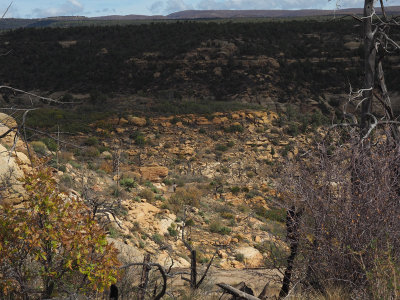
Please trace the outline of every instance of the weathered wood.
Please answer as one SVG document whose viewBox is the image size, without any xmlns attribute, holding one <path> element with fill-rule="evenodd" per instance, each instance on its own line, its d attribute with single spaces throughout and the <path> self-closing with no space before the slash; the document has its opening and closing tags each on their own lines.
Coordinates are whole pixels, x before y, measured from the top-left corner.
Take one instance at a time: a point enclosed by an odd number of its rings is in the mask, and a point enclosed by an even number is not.
<svg viewBox="0 0 400 300">
<path fill-rule="evenodd" d="M 162 277 L 163 281 L 163 286 L 161 291 L 155 296 L 154 300 L 159 300 L 165 295 L 167 286 L 167 275 L 165 270 L 164 267 L 157 263 L 146 263 L 148 264 L 140 263 L 130 263 L 128 264 L 123 266 L 119 268 L 122 269 L 126 269 L 133 266 L 141 266 L 146 265 L 150 268 L 153 267 L 157 267 Z"/>
<path fill-rule="evenodd" d="M 259 294 L 258 298 L 261 298 L 259 299 L 264 300 L 268 298 L 267 294 L 270 283 L 268 282 L 264 287 L 260 294 Z"/>
<path fill-rule="evenodd" d="M 372 28 L 372 16 L 374 12 L 374 0 L 365 0 L 364 5 L 364 15 L 363 19 L 364 29 L 364 83 L 363 100 L 361 110 L 361 133 L 363 137 L 368 130 L 370 125 L 370 118 L 368 115 L 371 111 L 372 105 L 373 91 L 375 79 L 376 50 L 375 43 L 375 33 Z"/>
<path fill-rule="evenodd" d="M 148 283 L 149 279 L 149 272 L 151 268 L 150 268 L 148 264 L 150 261 L 150 254 L 147 254 L 144 258 L 143 263 L 143 267 L 141 277 L 141 282 L 139 286 L 139 293 L 138 298 L 139 300 L 143 300 L 145 297 Z"/>
<path fill-rule="evenodd" d="M 196 289 L 197 283 L 197 254 L 196 250 L 192 250 L 191 253 L 191 275 L 190 284 L 192 289 Z"/>
<path fill-rule="evenodd" d="M 202 283 L 207 275 L 211 265 L 212 265 L 214 259 L 217 253 L 217 250 L 208 264 L 206 269 L 203 275 L 200 280 L 196 285 L 196 288 L 199 288 Z"/>
<path fill-rule="evenodd" d="M 383 55 L 379 60 L 378 63 L 377 68 L 379 84 L 383 98 L 381 102 L 383 102 L 382 104 L 385 110 L 385 114 L 387 119 L 393 121 L 397 120 L 396 119 L 394 115 L 391 103 L 391 100 L 387 89 L 382 63 L 383 59 Z M 393 137 L 396 142 L 399 142 L 400 136 L 399 130 L 397 124 L 390 124 L 391 132 Z M 378 100 L 380 100 L 379 97 Z"/>
<path fill-rule="evenodd" d="M 290 244 L 290 254 L 287 260 L 287 267 L 284 274 L 282 286 L 279 295 L 280 298 L 283 298 L 287 296 L 290 290 L 291 278 L 294 265 L 294 261 L 297 255 L 298 250 L 299 238 L 299 232 L 300 218 L 302 213 L 301 211 L 297 212 L 294 206 L 287 210 L 287 218 L 286 222 L 287 232 L 287 238 Z"/>
<path fill-rule="evenodd" d="M 220 283 L 216 285 L 218 286 L 224 290 L 226 292 L 240 299 L 249 300 L 262 300 L 259 298 L 241 291 L 229 285 L 222 283 Z"/>
</svg>

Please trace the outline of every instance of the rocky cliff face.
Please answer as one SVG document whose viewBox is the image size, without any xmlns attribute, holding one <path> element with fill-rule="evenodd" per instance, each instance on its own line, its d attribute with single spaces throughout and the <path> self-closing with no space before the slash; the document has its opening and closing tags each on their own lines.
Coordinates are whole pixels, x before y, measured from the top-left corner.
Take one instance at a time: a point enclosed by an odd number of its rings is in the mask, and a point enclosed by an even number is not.
<svg viewBox="0 0 400 300">
<path fill-rule="evenodd" d="M 16 135 L 16 128 L 0 140 L 0 203 L 5 204 L 16 205 L 22 201 L 25 195 L 21 180 L 24 176 L 24 171 L 30 171 L 30 161 L 26 153 L 27 153 L 26 148 L 24 143 L 18 135 Z M 0 136 L 10 131 L 9 130 L 18 127 L 17 122 L 12 117 L 2 113 L 0 113 Z"/>
</svg>

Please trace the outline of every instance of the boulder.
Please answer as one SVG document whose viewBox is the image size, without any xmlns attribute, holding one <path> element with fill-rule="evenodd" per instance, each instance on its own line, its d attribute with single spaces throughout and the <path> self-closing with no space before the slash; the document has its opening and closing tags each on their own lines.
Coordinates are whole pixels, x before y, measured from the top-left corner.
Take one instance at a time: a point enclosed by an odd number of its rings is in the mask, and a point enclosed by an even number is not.
<svg viewBox="0 0 400 300">
<path fill-rule="evenodd" d="M 8 151 L 4 146 L 0 145 L 0 180 L 6 188 L 1 192 L 0 199 L 0 203 L 10 204 L 13 205 L 19 203 L 22 199 L 22 198 L 26 193 L 22 183 L 19 179 L 24 178 L 24 173 L 16 162 L 14 157 L 12 157 Z"/>
<path fill-rule="evenodd" d="M 244 259 L 244 264 L 245 262 L 246 267 L 259 267 L 263 265 L 264 264 L 264 260 L 262 254 L 256 249 L 252 247 L 241 247 L 236 250 L 236 254 L 239 254 L 243 255 Z"/>
<path fill-rule="evenodd" d="M 140 127 L 142 127 L 146 126 L 147 122 L 148 121 L 144 118 L 137 117 L 131 116 L 128 117 L 128 122 L 133 125 Z"/>
<path fill-rule="evenodd" d="M 18 151 L 22 151 L 20 150 L 24 149 L 24 144 L 22 140 L 18 138 L 15 139 L 16 132 L 15 131 L 11 131 L 4 137 L 0 139 L 0 143 L 9 147 L 13 147 L 14 143 L 16 143 L 16 148 Z M 6 126 L 2 124 L 0 124 L 0 135 L 2 135 L 9 131 L 9 127 Z"/>
<path fill-rule="evenodd" d="M 125 262 L 142 262 L 144 257 L 144 256 L 139 249 L 133 246 L 129 245 L 126 244 L 119 240 L 108 237 L 107 240 L 109 244 L 113 243 L 115 248 L 119 251 L 119 257 L 120 261 Z"/>
<path fill-rule="evenodd" d="M 140 169 L 140 173 L 141 175 L 143 180 L 147 180 L 153 182 L 161 182 L 163 178 L 167 177 L 168 173 L 168 169 L 167 167 L 157 166 L 149 166 L 147 167 L 141 167 Z"/>
<path fill-rule="evenodd" d="M 18 125 L 14 118 L 6 114 L 2 113 L 0 113 L 0 124 L 1 124 L 7 127 L 11 128 L 18 127 Z"/>
</svg>

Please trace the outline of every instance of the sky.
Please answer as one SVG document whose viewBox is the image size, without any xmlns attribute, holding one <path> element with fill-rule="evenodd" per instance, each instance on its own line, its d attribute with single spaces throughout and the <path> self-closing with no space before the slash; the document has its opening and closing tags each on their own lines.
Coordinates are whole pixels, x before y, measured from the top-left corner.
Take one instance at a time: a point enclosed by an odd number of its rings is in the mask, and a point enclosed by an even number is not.
<svg viewBox="0 0 400 300">
<path fill-rule="evenodd" d="M 166 15 L 173 12 L 191 9 L 265 9 L 334 9 L 337 5 L 341 8 L 358 7 L 363 7 L 363 0 L 256 0 L 14 0 L 10 9 L 6 17 L 23 18 L 40 18 L 44 17 L 72 15 L 86 16 L 91 17 L 117 14 L 122 15 L 136 14 L 141 15 Z M 0 11 L 4 12 L 12 0 L 0 0 Z M 400 5 L 400 0 L 384 0 L 387 5 Z"/>
</svg>

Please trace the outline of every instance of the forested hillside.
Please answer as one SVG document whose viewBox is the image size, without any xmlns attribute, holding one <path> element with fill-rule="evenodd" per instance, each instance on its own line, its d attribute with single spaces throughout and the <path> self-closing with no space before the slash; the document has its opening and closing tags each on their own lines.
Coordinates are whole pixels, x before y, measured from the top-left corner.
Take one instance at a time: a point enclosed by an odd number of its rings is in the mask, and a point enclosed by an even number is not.
<svg viewBox="0 0 400 300">
<path fill-rule="evenodd" d="M 235 100 L 250 102 L 260 102 L 269 97 L 278 102 L 292 102 L 312 98 L 317 99 L 326 92 L 335 93 L 347 92 L 349 84 L 360 86 L 361 66 L 359 40 L 361 27 L 355 20 L 339 20 L 323 21 L 237 22 L 196 22 L 192 21 L 121 26 L 25 29 L 4 32 L 1 37 L 3 50 L 12 50 L 12 55 L 0 57 L 0 81 L 26 89 L 38 89 L 46 91 L 88 92 L 96 90 L 106 93 L 133 93 L 142 92 L 154 94 L 167 90 L 174 91 L 174 97 L 195 97 L 200 99 Z M 391 90 L 399 89 L 399 78 L 390 74 L 397 66 L 392 61 L 387 72 L 388 84 Z"/>
</svg>

